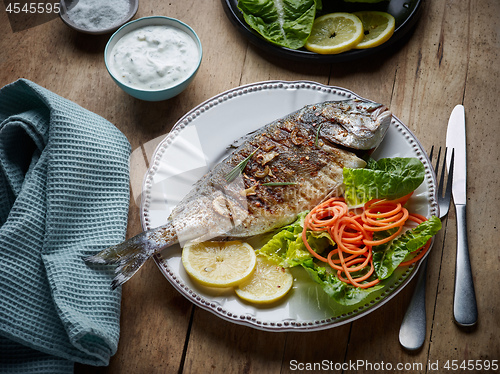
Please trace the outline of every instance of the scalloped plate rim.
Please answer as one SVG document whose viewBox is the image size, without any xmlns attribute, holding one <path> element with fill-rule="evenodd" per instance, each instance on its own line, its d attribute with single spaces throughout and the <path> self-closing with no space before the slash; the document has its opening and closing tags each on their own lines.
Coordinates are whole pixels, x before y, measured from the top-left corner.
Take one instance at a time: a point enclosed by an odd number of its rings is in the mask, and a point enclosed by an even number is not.
<svg viewBox="0 0 500 374">
<path fill-rule="evenodd" d="M 384 297 L 353 315 L 349 313 L 334 318 L 298 321 L 291 319 L 285 319 L 278 321 L 263 320 L 246 314 L 239 315 L 233 311 L 226 310 L 201 292 L 192 289 L 170 268 L 161 254 L 155 254 L 153 258 L 160 271 L 174 288 L 195 305 L 213 313 L 226 321 L 267 331 L 316 331 L 336 327 L 351 322 L 372 312 L 386 303 L 399 293 L 413 278 L 419 269 L 421 261 L 408 269 L 406 277 L 391 291 L 387 290 L 388 296 Z M 294 90 L 298 92 L 303 89 L 322 90 L 329 93 L 368 100 L 347 89 L 305 80 L 293 81 L 271 80 L 241 85 L 218 94 L 196 106 L 179 119 L 171 130 L 157 146 L 151 159 L 150 166 L 144 177 L 142 188 L 141 213 L 141 223 L 144 230 L 151 228 L 148 214 L 151 202 L 148 189 L 150 180 L 157 172 L 158 165 L 164 150 L 190 122 L 200 116 L 214 106 L 229 103 L 232 98 L 239 97 L 247 93 L 277 89 Z M 393 114 L 393 120 L 391 124 L 402 127 L 398 131 L 404 131 L 410 143 L 413 142 L 415 148 L 421 151 L 420 158 L 426 166 L 426 181 L 428 182 L 429 214 L 438 215 L 439 211 L 435 195 L 436 179 L 428 157 L 419 141 L 404 123 Z M 430 249 L 426 255 L 430 254 Z"/>
</svg>

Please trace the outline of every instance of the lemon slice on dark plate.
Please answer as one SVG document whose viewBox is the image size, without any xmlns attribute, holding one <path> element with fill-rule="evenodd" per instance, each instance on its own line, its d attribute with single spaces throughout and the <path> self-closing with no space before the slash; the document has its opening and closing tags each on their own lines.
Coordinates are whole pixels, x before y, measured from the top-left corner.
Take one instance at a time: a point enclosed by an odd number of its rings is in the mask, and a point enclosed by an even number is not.
<svg viewBox="0 0 500 374">
<path fill-rule="evenodd" d="M 353 48 L 363 39 L 364 35 L 363 25 L 359 18 L 351 13 L 339 12 L 327 14 L 317 18 L 314 22 L 310 35 L 305 45 L 306 49 L 321 54 L 336 54 L 347 51 Z"/>
<path fill-rule="evenodd" d="M 362 21 L 364 32 L 364 39 L 353 48 L 363 49 L 376 47 L 388 41 L 394 33 L 395 27 L 395 18 L 388 13 L 379 11 L 363 11 L 353 13 Z"/>
</svg>

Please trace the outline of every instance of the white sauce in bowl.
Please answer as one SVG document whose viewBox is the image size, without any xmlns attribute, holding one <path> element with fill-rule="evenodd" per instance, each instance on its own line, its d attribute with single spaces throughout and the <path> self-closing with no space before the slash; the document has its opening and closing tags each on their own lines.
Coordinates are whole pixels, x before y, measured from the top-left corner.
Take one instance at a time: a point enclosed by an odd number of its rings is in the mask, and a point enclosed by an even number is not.
<svg viewBox="0 0 500 374">
<path fill-rule="evenodd" d="M 158 26 L 146 26 L 127 33 L 113 47 L 109 56 L 108 66 L 115 78 L 134 88 L 149 90 L 159 90 L 174 86 L 190 76 L 198 64 L 200 53 L 194 40 L 186 32 L 171 26 Z"/>
</svg>

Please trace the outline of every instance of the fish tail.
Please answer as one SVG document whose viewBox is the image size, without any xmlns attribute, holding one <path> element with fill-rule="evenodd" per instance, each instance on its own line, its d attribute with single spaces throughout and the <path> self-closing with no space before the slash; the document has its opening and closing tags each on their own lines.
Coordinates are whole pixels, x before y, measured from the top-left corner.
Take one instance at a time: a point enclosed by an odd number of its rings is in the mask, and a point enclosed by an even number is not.
<svg viewBox="0 0 500 374">
<path fill-rule="evenodd" d="M 96 264 L 116 264 L 115 271 L 115 276 L 110 286 L 113 290 L 124 283 L 132 277 L 151 256 L 165 248 L 176 243 L 177 239 L 170 224 L 151 230 L 145 231 L 121 243 L 111 246 L 92 256 L 83 258 L 86 262 Z"/>
</svg>

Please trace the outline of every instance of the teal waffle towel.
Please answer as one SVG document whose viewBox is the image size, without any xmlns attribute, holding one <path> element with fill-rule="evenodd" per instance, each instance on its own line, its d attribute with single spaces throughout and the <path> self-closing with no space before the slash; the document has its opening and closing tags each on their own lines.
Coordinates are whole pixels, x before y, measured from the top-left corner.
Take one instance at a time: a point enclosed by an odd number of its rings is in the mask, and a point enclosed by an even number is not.
<svg viewBox="0 0 500 374">
<path fill-rule="evenodd" d="M 75 362 L 93 365 L 107 365 L 111 356 L 116 352 L 119 337 L 120 291 L 110 289 L 113 269 L 95 266 L 90 267 L 81 259 L 125 239 L 129 201 L 129 164 L 130 146 L 124 135 L 108 121 L 59 96 L 25 79 L 21 79 L 0 89 L 0 373 L 72 373 Z"/>
</svg>

